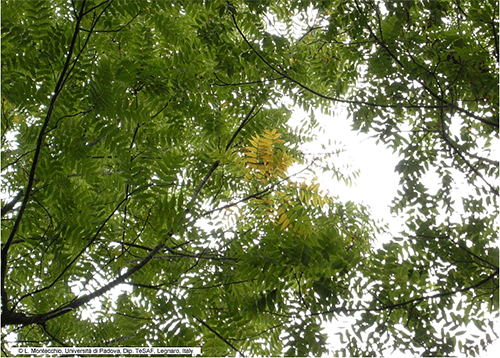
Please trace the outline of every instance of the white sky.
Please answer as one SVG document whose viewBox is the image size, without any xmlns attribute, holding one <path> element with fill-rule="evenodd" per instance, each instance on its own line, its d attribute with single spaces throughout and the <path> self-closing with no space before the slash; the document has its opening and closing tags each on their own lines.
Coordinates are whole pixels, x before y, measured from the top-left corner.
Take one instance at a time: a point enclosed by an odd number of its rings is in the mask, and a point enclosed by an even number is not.
<svg viewBox="0 0 500 358">
<path fill-rule="evenodd" d="M 325 130 L 324 134 L 318 137 L 318 141 L 306 144 L 304 148 L 306 152 L 325 152 L 321 147 L 321 142 L 326 144 L 329 140 L 343 143 L 347 150 L 339 156 L 339 168 L 344 163 L 350 164 L 353 170 L 360 170 L 359 177 L 355 179 L 352 186 L 348 187 L 327 175 L 318 173 L 318 180 L 321 184 L 321 189 L 328 189 L 330 193 L 339 197 L 343 201 L 351 200 L 357 203 L 361 202 L 369 206 L 374 217 L 386 221 L 389 225 L 390 231 L 395 235 L 402 226 L 402 221 L 390 214 L 390 205 L 397 192 L 399 181 L 399 176 L 394 170 L 399 161 L 398 156 L 381 144 L 376 145 L 376 140 L 363 133 L 356 133 L 351 128 L 352 119 L 348 119 L 346 111 L 338 111 L 335 116 L 328 117 L 316 111 L 316 118 Z M 500 348 L 500 340 L 498 339 L 479 357 L 496 357 Z M 295 107 L 290 124 L 294 125 L 299 123 L 307 114 Z M 329 343 L 333 346 L 338 340 L 337 336 L 330 334 Z M 394 357 L 403 357 L 408 356 L 403 352 L 397 351 L 389 356 Z M 471 333 L 477 333 L 475 327 L 471 324 Z M 332 334 L 335 330 L 335 323 L 332 323 Z M 345 319 L 343 324 L 349 324 L 349 320 Z M 500 324 L 497 320 L 497 332 Z"/>
<path fill-rule="evenodd" d="M 333 160 L 339 169 L 347 165 L 351 165 L 350 171 L 359 170 L 359 176 L 353 180 L 353 185 L 349 187 L 343 183 L 331 178 L 331 174 L 325 173 L 317 173 L 322 190 L 328 189 L 331 194 L 339 197 L 341 201 L 352 201 L 370 206 L 374 218 L 386 220 L 392 216 L 389 208 L 398 188 L 399 176 L 394 170 L 399 161 L 398 156 L 389 149 L 375 143 L 375 139 L 366 134 L 354 132 L 351 128 L 352 119 L 348 119 L 346 111 L 342 111 L 331 117 L 324 115 L 317 111 L 316 118 L 324 129 L 324 133 L 319 134 L 318 141 L 304 144 L 304 152 L 326 152 L 321 147 L 322 143 L 327 144 L 329 140 L 339 144 L 346 150 Z M 294 125 L 308 115 L 295 107 L 290 124 Z M 392 230 L 396 231 L 401 227 L 396 217 L 389 223 Z"/>
</svg>

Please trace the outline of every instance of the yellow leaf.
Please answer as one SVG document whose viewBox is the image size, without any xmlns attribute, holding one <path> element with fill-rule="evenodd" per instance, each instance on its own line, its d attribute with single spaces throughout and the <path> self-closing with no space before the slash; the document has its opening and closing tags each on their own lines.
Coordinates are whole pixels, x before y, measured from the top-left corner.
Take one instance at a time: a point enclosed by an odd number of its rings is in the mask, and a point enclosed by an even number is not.
<svg viewBox="0 0 500 358">
<path fill-rule="evenodd" d="M 287 218 L 287 217 L 286 213 L 283 213 L 280 217 L 277 223 L 277 225 L 279 225 L 283 223 Z"/>
<path fill-rule="evenodd" d="M 259 162 L 257 158 L 255 157 L 247 157 L 246 160 L 248 164 L 255 164 L 255 165 L 259 164 Z"/>
<path fill-rule="evenodd" d="M 265 130 L 263 136 L 264 137 L 271 140 L 277 139 L 281 134 L 279 133 L 277 133 L 276 129 L 271 130 L 273 131 Z"/>
<path fill-rule="evenodd" d="M 257 153 L 256 153 L 252 151 L 249 151 L 245 153 L 247 154 L 245 155 L 253 157 L 257 157 Z"/>
<path fill-rule="evenodd" d="M 261 157 L 265 164 L 266 163 L 272 163 L 274 161 L 272 155 L 266 154 L 264 155 L 261 156 Z"/>
<path fill-rule="evenodd" d="M 261 138 L 260 143 L 260 145 L 264 147 L 264 148 L 268 148 L 271 149 L 273 145 L 273 141 L 271 139 L 267 138 Z"/>
<path fill-rule="evenodd" d="M 285 219 L 281 226 L 281 230 L 283 230 L 288 226 L 290 222 L 288 218 L 286 219 Z"/>
<path fill-rule="evenodd" d="M 259 142 L 259 138 L 260 137 L 256 136 L 254 137 L 252 138 L 254 139 L 249 139 L 249 141 L 255 148 L 259 147 L 258 140 Z"/>
<path fill-rule="evenodd" d="M 14 116 L 13 119 L 14 122 L 16 123 L 20 123 L 20 120 L 18 116 Z"/>
</svg>

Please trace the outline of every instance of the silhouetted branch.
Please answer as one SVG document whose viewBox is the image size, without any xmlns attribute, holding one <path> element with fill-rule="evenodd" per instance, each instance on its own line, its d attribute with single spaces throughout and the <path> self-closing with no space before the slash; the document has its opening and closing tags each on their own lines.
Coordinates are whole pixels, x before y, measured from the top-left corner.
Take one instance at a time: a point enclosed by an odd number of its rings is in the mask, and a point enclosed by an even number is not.
<svg viewBox="0 0 500 358">
<path fill-rule="evenodd" d="M 23 195 L 23 191 L 21 189 L 16 196 L 8 203 L 7 203 L 2 207 L 1 212 L 1 217 L 2 217 L 12 210 L 16 204 L 20 201 Z"/>
</svg>

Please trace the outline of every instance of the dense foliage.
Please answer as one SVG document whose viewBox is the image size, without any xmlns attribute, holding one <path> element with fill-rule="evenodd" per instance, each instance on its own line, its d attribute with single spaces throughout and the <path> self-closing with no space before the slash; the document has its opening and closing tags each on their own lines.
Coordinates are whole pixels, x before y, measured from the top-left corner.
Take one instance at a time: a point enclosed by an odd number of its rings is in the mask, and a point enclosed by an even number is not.
<svg viewBox="0 0 500 358">
<path fill-rule="evenodd" d="M 2 192 L 2 247 L 1 260 L 2 350 L 7 355 L 11 344 L 58 346 L 201 346 L 204 355 L 320 355 L 328 351 L 323 321 L 354 317 L 355 324 L 343 331 L 337 353 L 353 355 L 378 355 L 390 348 L 421 355 L 477 354 L 494 339 L 493 320 L 497 316 L 499 259 L 497 214 L 498 163 L 491 148 L 498 133 L 498 10 L 493 0 L 377 1 L 373 0 L 275 1 L 148 1 L 92 0 L 2 1 Z M 325 194 L 309 173 L 329 169 L 337 179 L 351 180 L 335 167 L 335 157 L 317 158 L 301 151 L 302 144 L 313 139 L 318 123 L 312 115 L 314 107 L 328 113 L 341 104 L 349 110 L 354 129 L 369 132 L 400 155 L 400 188 L 392 210 L 407 221 L 407 227 L 383 245 L 373 245 L 384 229 L 374 223 L 365 207 Z M 291 112 L 283 97 L 311 113 L 298 129 L 288 125 Z M 479 329 L 477 335 L 463 334 L 471 322 Z"/>
</svg>

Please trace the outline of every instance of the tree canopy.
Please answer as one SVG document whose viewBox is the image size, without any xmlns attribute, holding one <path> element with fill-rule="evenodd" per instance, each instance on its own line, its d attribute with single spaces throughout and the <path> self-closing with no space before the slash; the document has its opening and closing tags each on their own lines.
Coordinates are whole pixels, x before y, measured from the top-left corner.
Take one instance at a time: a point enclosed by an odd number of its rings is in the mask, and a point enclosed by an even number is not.
<svg viewBox="0 0 500 358">
<path fill-rule="evenodd" d="M 472 0 L 172 1 L 76 0 L 26 1 L 2 0 L 2 147 L 2 239 L 1 262 L 2 352 L 7 355 L 11 346 L 200 346 L 204 355 L 320 355 L 329 351 L 323 322 L 352 317 L 356 322 L 341 333 L 341 345 L 333 348 L 336 354 L 367 356 L 395 349 L 418 355 L 476 355 L 496 338 L 493 324 L 498 315 L 498 161 L 492 147 L 497 139 L 499 120 L 498 72 L 499 62 L 497 2 Z M 372 219 L 368 208 L 354 202 L 341 202 L 333 193 L 324 192 L 313 176 L 320 171 L 329 171 L 335 179 L 350 182 L 353 178 L 335 166 L 336 147 L 326 157 L 303 152 L 302 144 L 313 140 L 320 124 L 312 112 L 317 108 L 329 115 L 340 106 L 347 108 L 354 130 L 368 132 L 399 155 L 400 186 L 392 210 L 407 222 L 404 231 L 379 244 L 386 227 Z M 292 112 L 283 97 L 310 114 L 298 128 L 288 123 Z M 465 333 L 469 324 L 477 326 L 477 336 Z"/>
</svg>

